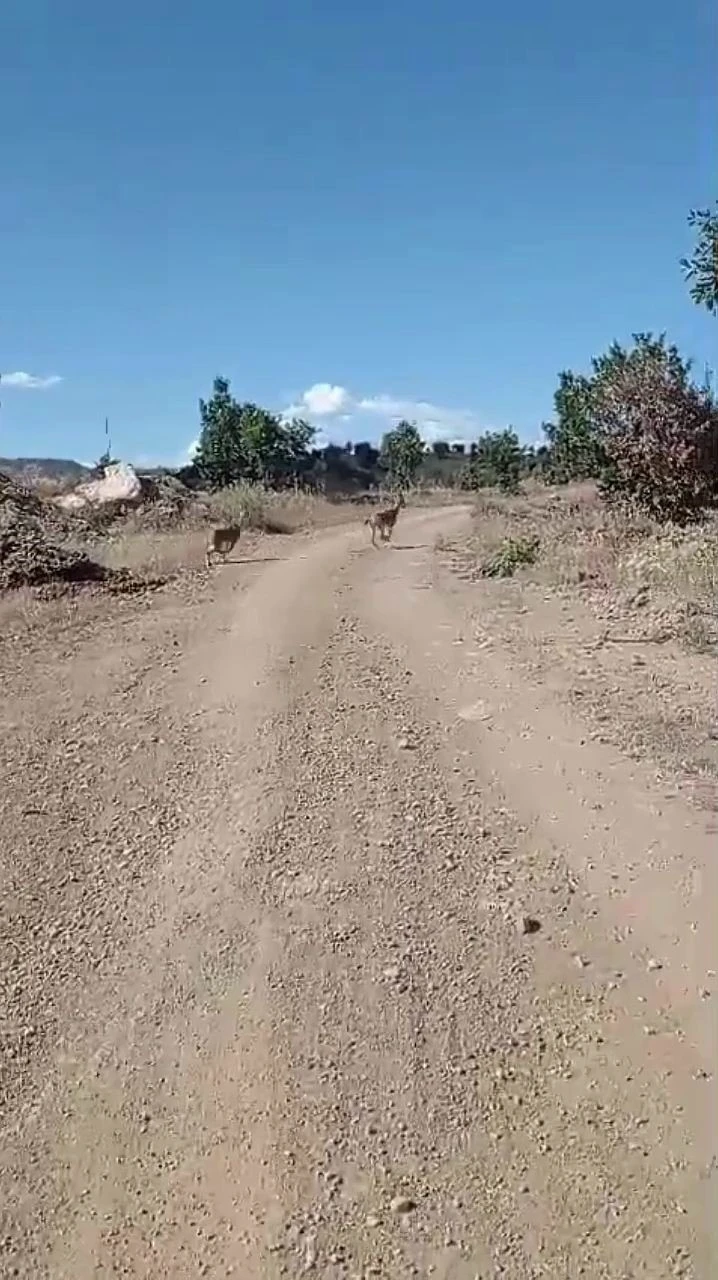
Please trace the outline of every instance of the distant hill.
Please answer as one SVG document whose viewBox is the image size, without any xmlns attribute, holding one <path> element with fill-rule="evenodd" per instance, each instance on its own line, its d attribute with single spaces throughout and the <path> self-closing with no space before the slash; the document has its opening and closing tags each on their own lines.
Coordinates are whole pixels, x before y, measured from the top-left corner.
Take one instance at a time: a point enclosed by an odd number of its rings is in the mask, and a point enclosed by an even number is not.
<svg viewBox="0 0 718 1280">
<path fill-rule="evenodd" d="M 79 483 L 90 474 L 89 468 L 71 459 L 45 458 L 0 458 L 0 471 L 25 483 L 36 482 L 43 479 L 59 482 L 73 484 Z"/>
</svg>

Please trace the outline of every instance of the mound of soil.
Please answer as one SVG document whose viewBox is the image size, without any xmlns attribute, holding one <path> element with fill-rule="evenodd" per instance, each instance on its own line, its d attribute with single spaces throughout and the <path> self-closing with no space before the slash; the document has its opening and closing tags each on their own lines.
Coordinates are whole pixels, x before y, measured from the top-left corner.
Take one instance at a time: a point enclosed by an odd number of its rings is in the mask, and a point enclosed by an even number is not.
<svg viewBox="0 0 718 1280">
<path fill-rule="evenodd" d="M 88 522 L 80 516 L 64 511 L 52 501 L 43 499 L 35 492 L 4 472 L 0 472 L 0 513 L 11 507 L 24 518 L 35 518 L 46 532 L 59 539 L 91 537 L 93 531 Z"/>
<path fill-rule="evenodd" d="M 112 591 L 143 590 L 147 584 L 125 571 L 111 570 L 93 560 L 85 552 L 59 542 L 71 532 L 77 536 L 82 524 L 65 515 L 51 504 L 43 501 L 4 474 L 0 473 L 0 591 L 29 587 L 45 587 L 49 585 L 102 584 Z"/>
<path fill-rule="evenodd" d="M 140 476 L 142 487 L 142 504 L 136 509 L 135 518 L 137 523 L 150 529 L 171 529 L 188 521 L 199 522 L 208 517 L 209 511 L 207 504 L 197 499 L 196 495 L 174 475 L 169 473 L 161 473 L 151 477 Z"/>
</svg>

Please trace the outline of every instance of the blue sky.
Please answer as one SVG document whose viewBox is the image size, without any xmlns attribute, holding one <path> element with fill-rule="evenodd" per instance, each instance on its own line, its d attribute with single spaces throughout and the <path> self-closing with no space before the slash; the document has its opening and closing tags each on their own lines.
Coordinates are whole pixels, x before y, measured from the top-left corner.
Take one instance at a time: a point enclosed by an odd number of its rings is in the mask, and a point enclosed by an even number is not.
<svg viewBox="0 0 718 1280">
<path fill-rule="evenodd" d="M 45 454 L 92 459 L 103 449 L 103 418 L 109 414 L 115 450 L 125 457 L 176 462 L 197 432 L 197 402 L 218 372 L 230 377 L 236 395 L 279 409 L 298 404 L 332 440 L 375 438 L 397 414 L 418 418 L 431 436 L 464 437 L 511 422 L 529 439 L 549 414 L 558 370 L 583 367 L 614 338 L 663 328 L 699 364 L 715 360 L 716 323 L 690 303 L 677 261 L 691 246 L 686 213 L 718 195 L 714 0 L 603 0 L 599 7 L 567 0 L 431 3 L 427 0 L 369 0 L 345 8 L 332 0 L 264 0 L 263 4 L 156 0 L 109 5 L 87 0 L 5 0 L 0 43 L 0 371 L 0 454 Z"/>
</svg>

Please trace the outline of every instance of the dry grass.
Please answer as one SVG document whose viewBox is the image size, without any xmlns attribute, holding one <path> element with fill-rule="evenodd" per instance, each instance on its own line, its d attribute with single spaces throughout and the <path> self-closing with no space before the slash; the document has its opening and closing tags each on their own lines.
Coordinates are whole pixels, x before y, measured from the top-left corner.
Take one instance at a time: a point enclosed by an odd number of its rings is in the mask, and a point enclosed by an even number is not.
<svg viewBox="0 0 718 1280">
<path fill-rule="evenodd" d="M 166 578 L 188 570 L 198 570 L 203 567 L 206 532 L 199 528 L 190 528 L 156 532 L 135 528 L 115 532 L 104 542 L 93 546 L 94 558 L 109 568 L 116 569 L 125 568 L 135 573 Z"/>
<path fill-rule="evenodd" d="M 206 497 L 212 523 L 235 522 L 241 517 L 244 526 L 262 533 L 281 535 L 345 522 L 351 518 L 352 503 L 332 503 L 323 496 L 306 490 L 274 491 L 260 484 L 240 483 Z"/>
<path fill-rule="evenodd" d="M 571 486 L 561 489 L 535 485 L 514 498 L 487 491 L 478 495 L 475 506 L 473 535 L 459 551 L 464 569 L 472 566 L 477 577 L 490 565 L 510 560 L 510 548 L 538 541 L 538 554 L 533 564 L 518 557 L 512 570 L 521 580 L 559 588 L 580 587 L 650 601 L 656 611 L 672 614 L 674 631 L 692 644 L 704 647 L 718 631 L 718 521 L 711 519 L 687 529 L 659 525 L 649 519 L 606 509 L 591 485 Z"/>
<path fill-rule="evenodd" d="M 93 545 L 93 557 L 110 568 L 126 568 L 136 573 L 165 577 L 204 568 L 204 555 L 209 527 L 241 522 L 246 531 L 234 555 L 244 559 L 244 551 L 256 548 L 258 535 L 282 536 L 345 523 L 359 518 L 361 509 L 357 503 L 332 503 L 322 496 L 299 490 L 276 492 L 257 484 L 242 483 L 213 494 L 197 493 L 184 511 L 177 511 L 170 522 L 155 519 L 152 507 L 129 512 L 108 529 L 105 540 Z"/>
<path fill-rule="evenodd" d="M 449 568 L 471 584 L 466 601 L 482 646 L 501 647 L 531 680 L 562 702 L 586 724 L 586 738 L 611 745 L 657 770 L 657 776 L 683 786 L 695 802 L 715 809 L 718 772 L 715 713 L 716 663 L 718 656 L 718 519 L 687 529 L 661 527 L 648 520 L 605 510 L 592 488 L 528 489 L 515 499 L 488 492 L 478 495 L 471 537 L 444 544 Z M 537 538 L 540 542 L 535 563 L 512 563 L 511 552 Z M 486 565 L 508 563 L 514 568 L 508 582 L 488 580 L 482 571 Z"/>
<path fill-rule="evenodd" d="M 407 507 L 424 507 L 451 506 L 464 503 L 471 500 L 472 495 L 457 485 L 439 484 L 427 482 L 421 482 L 408 490 L 406 494 Z"/>
</svg>

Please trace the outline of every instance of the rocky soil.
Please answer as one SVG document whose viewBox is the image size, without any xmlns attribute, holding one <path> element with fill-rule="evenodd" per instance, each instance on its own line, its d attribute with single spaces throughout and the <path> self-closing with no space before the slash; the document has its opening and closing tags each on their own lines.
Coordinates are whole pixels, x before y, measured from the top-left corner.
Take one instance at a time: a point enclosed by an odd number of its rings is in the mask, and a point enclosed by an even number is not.
<svg viewBox="0 0 718 1280">
<path fill-rule="evenodd" d="M 372 549 L 362 527 L 264 543 L 262 560 L 220 568 L 195 595 L 164 591 L 147 605 L 108 599 L 106 616 L 54 649 L 49 631 L 35 652 L 0 649 L 4 689 L 0 743 L 0 967 L 2 1061 L 0 1273 L 24 1277 L 268 1277 L 624 1280 L 710 1277 L 716 1129 L 710 1124 L 715 1066 L 714 817 L 653 765 L 592 734 L 579 706 L 548 681 L 524 625 L 491 634 L 489 587 L 460 581 L 434 552 L 437 535 L 462 534 L 463 510 L 402 514 L 392 548 Z"/>
</svg>

